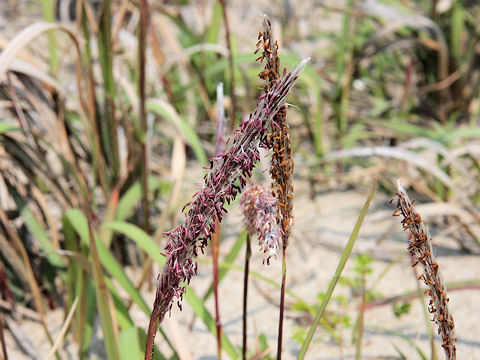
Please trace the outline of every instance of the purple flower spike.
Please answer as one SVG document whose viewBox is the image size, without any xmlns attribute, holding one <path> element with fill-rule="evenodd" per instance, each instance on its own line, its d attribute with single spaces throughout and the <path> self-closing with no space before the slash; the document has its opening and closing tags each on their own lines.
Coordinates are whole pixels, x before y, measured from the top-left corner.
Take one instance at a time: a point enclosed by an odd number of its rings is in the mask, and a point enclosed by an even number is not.
<svg viewBox="0 0 480 360">
<path fill-rule="evenodd" d="M 158 326 L 163 320 L 165 315 L 171 309 L 174 296 L 180 301 L 184 290 L 184 284 L 188 283 L 197 270 L 197 262 L 193 259 L 197 256 L 199 248 L 202 252 L 214 230 L 214 222 L 217 217 L 220 222 L 226 211 L 224 207 L 225 202 L 232 201 L 246 184 L 245 178 L 249 176 L 259 158 L 259 146 L 266 146 L 265 138 L 273 117 L 284 103 L 286 96 L 293 86 L 309 59 L 305 59 L 290 73 L 283 78 L 273 83 L 266 93 L 260 96 L 255 110 L 248 118 L 244 119 L 239 129 L 235 131 L 231 141 L 227 140 L 228 145 L 222 155 L 211 159 L 210 171 L 204 176 L 204 184 L 190 203 L 186 205 L 185 221 L 182 225 L 167 233 L 168 241 L 165 249 L 167 260 L 160 277 L 149 326 L 149 334 L 156 333 Z M 267 240 L 268 251 L 274 250 L 274 246 Z M 183 271 L 177 272 L 177 266 Z"/>
</svg>

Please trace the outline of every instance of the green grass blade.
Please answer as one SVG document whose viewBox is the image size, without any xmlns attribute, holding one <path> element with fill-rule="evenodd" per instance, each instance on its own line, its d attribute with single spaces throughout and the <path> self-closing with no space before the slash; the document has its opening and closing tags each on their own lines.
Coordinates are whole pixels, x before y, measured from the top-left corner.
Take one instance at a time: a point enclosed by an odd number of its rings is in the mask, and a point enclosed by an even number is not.
<svg viewBox="0 0 480 360">
<path fill-rule="evenodd" d="M 129 295 L 134 302 L 148 315 L 150 315 L 150 310 L 144 299 L 123 270 L 123 269 L 110 252 L 97 237 L 96 242 L 100 261 L 105 268 L 118 282 Z M 84 243 L 89 239 L 85 237 L 85 233 L 86 217 L 78 210 L 74 209 L 67 212 L 66 215 L 72 225 L 80 236 Z"/>
<path fill-rule="evenodd" d="M 57 45 L 56 37 L 53 32 L 49 32 L 47 36 L 48 36 L 49 50 L 50 72 L 54 75 L 59 65 L 59 59 Z M 42 0 L 42 5 L 43 15 L 44 19 L 48 22 L 55 22 L 55 15 L 53 3 L 53 0 Z"/>
<path fill-rule="evenodd" d="M 151 257 L 162 267 L 165 263 L 165 257 L 160 254 L 161 250 L 151 237 L 144 231 L 135 225 L 128 223 L 120 221 L 113 221 L 103 224 L 102 226 L 113 230 L 121 233 L 133 240 L 136 243 Z"/>
<path fill-rule="evenodd" d="M 109 298 L 110 294 L 107 290 L 104 279 L 103 270 L 100 261 L 97 246 L 100 242 L 95 239 L 95 235 L 91 223 L 86 219 L 83 227 L 85 227 L 89 237 L 88 242 L 92 259 L 93 278 L 97 303 L 98 312 L 104 337 L 105 348 L 108 360 L 115 360 L 119 358 L 118 340 L 116 336 L 113 319 L 109 304 Z"/>
<path fill-rule="evenodd" d="M 5 122 L 1 122 L 0 120 L 0 134 L 11 131 L 22 131 L 22 129 L 13 124 L 12 124 Z"/>
<path fill-rule="evenodd" d="M 116 318 L 120 327 L 125 330 L 133 327 L 134 325 L 133 321 L 130 316 L 128 310 L 112 282 L 109 278 L 105 278 L 105 282 L 112 296 L 113 303 L 116 311 Z"/>
<path fill-rule="evenodd" d="M 165 118 L 177 127 L 181 133 L 185 138 L 187 142 L 191 147 L 200 163 L 204 166 L 207 162 L 207 157 L 197 134 L 192 127 L 189 126 L 185 119 L 182 118 L 170 104 L 153 99 L 147 101 L 146 106 L 147 106 L 147 110 L 152 112 Z"/>
<path fill-rule="evenodd" d="M 348 241 L 334 275 L 330 283 L 327 291 L 313 323 L 311 326 L 306 338 L 296 359 L 304 359 L 305 356 L 316 329 L 325 312 L 327 306 L 330 300 L 334 290 L 340 278 L 340 276 L 347 262 L 357 238 L 361 227 L 375 190 L 378 178 L 376 178 L 364 206 L 361 211 L 353 230 Z"/>
<path fill-rule="evenodd" d="M 105 223 L 103 226 L 107 227 L 121 233 L 130 238 L 134 241 L 156 261 L 159 265 L 163 266 L 165 263 L 165 258 L 160 253 L 160 249 L 149 235 L 135 225 L 124 222 L 116 221 Z M 203 301 L 196 296 L 193 292 L 193 289 L 189 288 L 187 292 L 191 294 L 184 296 L 189 305 L 191 306 L 197 316 L 201 318 L 207 327 L 211 331 L 211 327 L 213 323 L 213 331 L 216 331 L 215 322 L 204 306 Z M 229 355 L 235 354 L 237 353 L 226 336 L 222 341 L 226 345 L 225 349 Z"/>
<path fill-rule="evenodd" d="M 113 72 L 113 58 L 112 27 L 112 15 L 111 0 L 104 0 L 99 21 L 98 44 L 98 49 L 99 57 L 103 78 L 103 85 L 105 94 L 103 114 L 103 118 L 99 122 L 99 128 L 101 131 L 102 148 L 104 155 L 108 161 L 109 167 L 111 171 L 111 177 L 112 183 L 117 179 L 119 168 L 118 139 L 117 136 L 117 121 L 115 117 L 115 82 Z"/>
<path fill-rule="evenodd" d="M 144 360 L 144 352 L 146 340 L 146 334 L 143 329 L 137 327 L 133 327 L 123 331 L 119 334 L 120 344 L 121 360 Z M 154 349 L 153 358 L 155 360 L 161 360 L 166 359 L 158 350 L 157 348 Z"/>
<path fill-rule="evenodd" d="M 221 28 L 222 16 L 222 8 L 220 2 L 215 2 L 213 6 L 213 14 L 209 24 L 206 31 L 205 42 L 208 43 L 212 43 L 217 44 L 218 42 L 219 33 Z"/>
<path fill-rule="evenodd" d="M 142 192 L 141 185 L 138 181 L 129 188 L 121 198 L 118 204 L 116 218 L 116 220 L 125 220 L 130 217 L 134 215 L 134 209 L 135 205 L 139 202 L 142 196 Z M 159 180 L 153 177 L 149 177 L 148 181 L 149 181 L 148 187 L 149 191 L 153 192 L 160 189 L 161 193 L 168 193 L 171 187 L 170 183 L 165 181 Z"/>
<path fill-rule="evenodd" d="M 92 280 L 88 279 L 85 284 L 84 291 L 77 291 L 77 294 L 84 294 L 85 298 L 83 301 L 85 302 L 84 305 L 83 313 L 79 313 L 79 332 L 80 340 L 79 342 L 81 355 L 81 359 L 88 359 L 87 354 L 89 350 L 94 331 L 94 325 L 96 310 L 96 305 L 95 288 Z"/>
</svg>

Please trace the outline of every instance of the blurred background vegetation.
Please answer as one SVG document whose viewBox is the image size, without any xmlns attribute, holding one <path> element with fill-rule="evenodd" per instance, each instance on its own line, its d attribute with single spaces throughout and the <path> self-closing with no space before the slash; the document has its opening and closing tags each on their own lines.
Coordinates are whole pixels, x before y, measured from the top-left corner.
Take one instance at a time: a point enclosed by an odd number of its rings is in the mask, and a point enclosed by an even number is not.
<svg viewBox="0 0 480 360">
<path fill-rule="evenodd" d="M 479 187 L 480 165 L 480 28 L 478 22 L 480 7 L 475 1 L 355 1 L 212 1 L 148 1 L 148 19 L 141 15 L 144 0 L 60 1 L 3 0 L 0 7 L 0 282 L 2 323 L 12 330 L 16 312 L 39 321 L 52 348 L 55 341 L 46 319 L 51 310 L 60 308 L 74 317 L 65 323 L 65 333 L 78 348 L 67 356 L 63 346 L 56 347 L 55 357 L 89 359 L 97 316 L 103 330 L 101 355 L 113 359 L 142 359 L 146 323 L 136 322 L 129 313 L 133 303 L 149 317 L 151 307 L 140 290 L 149 286 L 164 260 L 160 253 L 165 241 L 161 233 L 175 226 L 184 198 L 180 190 L 186 169 L 201 168 L 214 153 L 218 104 L 217 85 L 223 83 L 223 103 L 229 130 L 253 109 L 263 85 L 257 74 L 262 70 L 253 52 L 264 11 L 271 18 L 280 46 L 281 66 L 288 69 L 307 56 L 312 58 L 289 100 L 294 106 L 289 112 L 296 176 L 308 181 L 311 198 L 325 191 L 364 186 L 365 175 L 381 171 L 380 191 L 392 196 L 396 177 L 403 176 L 422 201 L 446 205 L 437 217 L 441 226 L 460 224 L 451 236 L 465 252 L 477 252 L 480 239 Z M 214 334 L 216 325 L 205 307 L 206 298 L 189 291 L 186 301 Z M 371 259 L 359 257 L 354 277 L 343 283 L 353 289 L 360 289 Z M 344 316 L 329 314 L 324 325 L 335 340 L 340 337 L 329 324 L 350 323 Z M 170 348 L 154 356 L 179 358 L 179 351 L 165 332 L 162 339 Z M 224 262 L 234 262 L 246 237 L 242 234 Z M 239 358 L 239 349 L 224 338 L 224 349 L 231 358 Z M 313 312 L 316 305 L 297 300 L 297 311 Z M 25 355 L 37 358 L 34 349 L 17 344 Z M 303 338 L 302 329 L 293 336 Z M 127 268 L 136 274 L 134 282 Z M 222 280 L 229 268 L 223 267 Z M 365 296 L 375 298 L 373 290 Z"/>
</svg>

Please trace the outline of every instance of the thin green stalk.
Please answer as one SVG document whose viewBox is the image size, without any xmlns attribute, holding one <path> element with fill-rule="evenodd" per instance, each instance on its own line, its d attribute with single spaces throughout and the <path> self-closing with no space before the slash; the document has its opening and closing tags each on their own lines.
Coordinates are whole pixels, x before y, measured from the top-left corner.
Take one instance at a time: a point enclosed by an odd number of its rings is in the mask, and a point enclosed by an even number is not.
<svg viewBox="0 0 480 360">
<path fill-rule="evenodd" d="M 304 359 L 309 346 L 311 342 L 316 329 L 325 312 L 327 306 L 330 300 L 334 290 L 340 278 L 342 272 L 352 251 L 367 211 L 374 193 L 378 179 L 378 174 L 372 187 L 365 204 L 361 211 L 358 219 L 342 255 L 334 275 L 330 283 L 327 291 L 320 307 L 299 353 L 296 359 Z"/>
<path fill-rule="evenodd" d="M 100 126 L 102 138 L 102 148 L 110 168 L 110 184 L 116 183 L 118 179 L 119 167 L 118 141 L 117 136 L 117 120 L 115 116 L 115 85 L 113 73 L 113 48 L 111 34 L 111 24 L 112 20 L 111 7 L 111 0 L 104 0 L 99 26 L 98 41 L 99 58 L 101 66 L 103 78 L 103 85 L 105 94 L 103 117 L 100 122 Z"/>
<path fill-rule="evenodd" d="M 55 35 L 53 31 L 49 31 L 47 35 L 48 39 L 49 49 L 50 72 L 53 76 L 57 70 L 59 63 L 58 51 L 57 47 L 57 43 Z M 53 0 L 42 0 L 42 7 L 43 15 L 44 19 L 48 22 L 55 22 L 55 15 L 53 5 Z"/>
<path fill-rule="evenodd" d="M 82 28 L 85 39 L 85 45 L 83 53 L 83 60 L 87 70 L 87 105 L 89 121 L 90 123 L 92 155 L 93 170 L 95 174 L 93 178 L 95 182 L 97 179 L 97 175 L 105 198 L 107 198 L 110 190 L 110 186 L 107 182 L 107 177 L 105 159 L 102 154 L 103 154 L 101 142 L 101 133 L 99 130 L 99 120 L 96 86 L 93 71 L 93 62 L 92 53 L 90 45 L 90 32 L 88 26 L 88 22 L 85 13 L 85 9 L 83 9 L 81 23 L 82 21 Z"/>
<path fill-rule="evenodd" d="M 341 91 L 341 99 L 337 113 L 337 127 L 340 140 L 346 130 L 347 124 L 348 95 L 349 81 L 348 77 L 351 70 L 351 57 L 350 53 L 353 46 L 351 45 L 352 39 L 350 28 L 352 15 L 351 14 L 354 0 L 348 0 L 346 6 L 345 12 L 342 25 L 341 36 L 338 45 L 338 51 L 336 65 L 336 69 L 337 87 L 338 91 Z M 347 55 L 349 59 L 348 61 L 347 72 L 345 66 L 347 62 Z"/>
<path fill-rule="evenodd" d="M 86 209 L 85 216 L 87 217 L 89 237 L 90 251 L 92 259 L 93 276 L 99 316 L 104 337 L 104 342 L 108 360 L 116 360 L 120 359 L 118 341 L 113 324 L 113 318 L 110 309 L 108 298 L 109 295 L 105 281 L 101 264 L 91 223 L 92 217 L 90 209 Z"/>
</svg>

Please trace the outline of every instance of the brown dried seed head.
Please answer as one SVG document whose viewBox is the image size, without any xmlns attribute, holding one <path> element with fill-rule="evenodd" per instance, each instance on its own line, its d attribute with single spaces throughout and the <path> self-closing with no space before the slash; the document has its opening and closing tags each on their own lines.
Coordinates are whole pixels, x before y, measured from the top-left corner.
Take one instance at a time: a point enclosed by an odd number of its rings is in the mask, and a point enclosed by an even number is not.
<svg viewBox="0 0 480 360">
<path fill-rule="evenodd" d="M 446 294 L 445 287 L 442 282 L 438 272 L 438 266 L 435 256 L 432 251 L 432 243 L 421 217 L 419 213 L 415 212 L 413 204 L 399 180 L 397 186 L 397 207 L 393 215 L 396 216 L 404 216 L 401 222 L 403 230 L 409 232 L 409 244 L 408 249 L 414 261 L 414 266 L 419 263 L 423 266 L 423 272 L 418 279 L 423 281 L 429 288 L 424 292 L 431 297 L 428 307 L 428 311 L 434 315 L 433 321 L 438 325 L 438 331 L 441 336 L 443 341 L 442 346 L 446 355 L 447 360 L 452 360 L 456 359 L 456 352 L 454 332 L 454 321 L 452 316 L 449 311 L 447 304 L 449 300 Z"/>
</svg>

